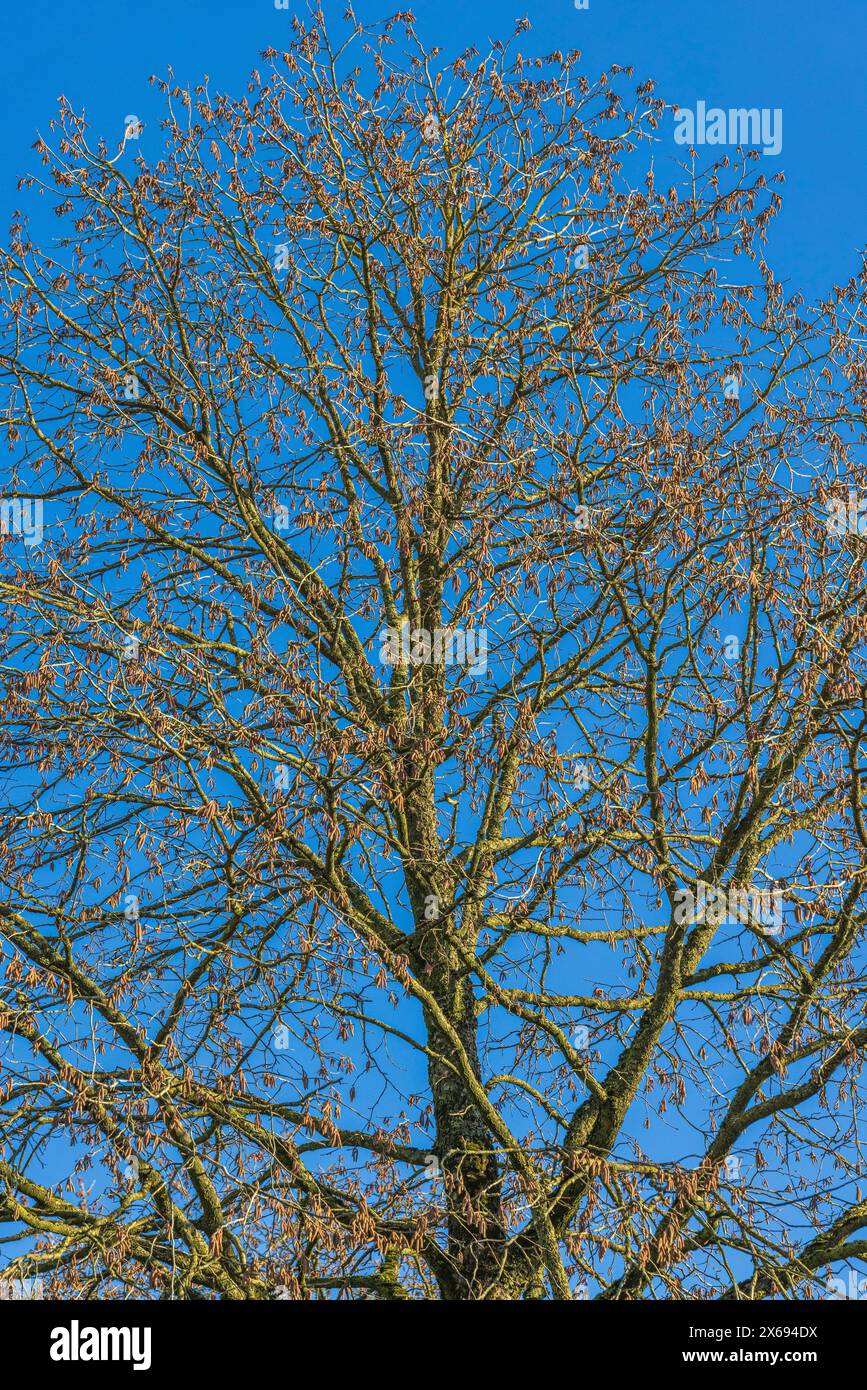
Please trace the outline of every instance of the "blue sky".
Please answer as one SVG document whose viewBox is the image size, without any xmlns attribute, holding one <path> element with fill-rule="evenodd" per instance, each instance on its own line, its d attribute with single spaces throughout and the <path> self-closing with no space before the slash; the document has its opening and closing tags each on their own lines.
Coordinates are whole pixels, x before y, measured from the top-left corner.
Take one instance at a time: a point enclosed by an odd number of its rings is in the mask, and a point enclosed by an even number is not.
<svg viewBox="0 0 867 1390">
<path fill-rule="evenodd" d="M 415 9 L 422 38 L 443 48 L 446 58 L 471 44 L 483 51 L 492 39 L 510 37 L 517 19 L 527 16 L 532 26 L 520 45 L 528 53 L 580 47 L 590 78 L 613 63 L 634 65 L 636 79 L 654 78 L 659 96 L 674 103 L 782 109 L 784 147 L 767 172 L 786 171 L 785 206 L 772 231 L 770 261 L 791 290 L 800 285 L 811 299 L 855 273 L 867 236 L 867 162 L 862 154 L 867 123 L 867 91 L 862 58 L 867 49 L 866 0 L 834 0 L 833 8 L 803 0 L 731 0 L 724 5 L 657 3 L 652 0 L 590 0 L 590 9 L 577 11 L 572 0 L 421 0 L 357 0 L 358 17 L 370 21 L 406 7 Z M 60 94 L 86 113 L 94 133 L 115 146 L 127 115 L 133 113 L 146 123 L 141 153 L 157 155 L 161 102 L 147 78 L 173 68 L 177 82 L 195 84 L 207 73 L 214 88 L 240 93 L 262 50 L 288 41 L 293 10 L 277 10 L 272 0 L 161 0 L 145 4 L 88 0 L 81 6 L 46 0 L 36 7 L 8 6 L 0 16 L 0 73 L 6 100 L 6 125 L 0 153 L 0 228 L 4 229 L 14 208 L 25 207 L 49 236 L 56 225 L 47 208 L 40 212 L 31 193 L 23 200 L 16 190 L 17 176 L 38 167 L 31 147 L 38 131 L 46 136 Z M 657 167 L 660 186 L 675 178 L 673 120 L 659 132 Z M 326 15 L 339 19 L 347 0 L 325 0 Z"/>
<path fill-rule="evenodd" d="M 533 26 L 523 41 L 524 52 L 581 47 L 589 75 L 615 62 L 635 65 L 637 78 L 653 77 L 663 98 L 686 105 L 780 107 L 783 112 L 783 154 L 766 163 L 784 168 L 787 180 L 784 208 L 773 233 L 771 259 L 778 274 L 811 296 L 848 277 L 857 267 L 857 253 L 867 240 L 867 164 L 863 157 L 867 104 L 862 58 L 867 49 L 867 7 L 862 0 L 834 0 L 833 6 L 805 0 L 730 0 L 723 4 L 638 0 L 591 0 L 588 10 L 576 11 L 573 0 L 422 0 L 356 0 L 359 18 L 376 20 L 404 7 L 414 9 L 424 39 L 449 51 L 510 36 L 517 19 L 526 16 Z M 143 139 L 156 145 L 159 99 L 146 80 L 171 65 L 178 80 L 193 83 L 207 73 L 216 87 L 238 92 L 264 47 L 281 47 L 296 5 L 277 11 L 272 0 L 87 0 L 86 5 L 44 0 L 39 5 L 4 5 L 0 21 L 0 72 L 7 116 L 0 154 L 0 224 L 4 229 L 18 201 L 16 180 L 36 159 L 30 149 L 38 129 L 45 133 L 61 92 L 112 142 L 129 112 L 152 124 Z M 666 128 L 660 132 L 660 172 L 677 151 Z M 346 0 L 325 0 L 325 15 L 339 21 Z"/>
</svg>

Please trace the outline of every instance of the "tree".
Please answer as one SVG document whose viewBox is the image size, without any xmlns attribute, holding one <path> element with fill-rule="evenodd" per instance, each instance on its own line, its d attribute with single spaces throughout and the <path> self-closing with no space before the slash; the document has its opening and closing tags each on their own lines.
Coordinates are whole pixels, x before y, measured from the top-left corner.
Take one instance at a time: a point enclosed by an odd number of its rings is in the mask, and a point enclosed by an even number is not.
<svg viewBox="0 0 867 1390">
<path fill-rule="evenodd" d="M 865 273 L 814 306 L 782 289 L 765 260 L 766 229 L 781 200 L 757 153 L 729 152 L 709 168 L 671 141 L 672 111 L 625 68 L 585 79 L 576 54 L 528 59 L 511 42 L 446 63 L 417 40 L 409 14 L 367 29 L 350 16 L 336 41 L 315 12 L 238 100 L 164 82 L 163 132 L 128 126 L 114 155 L 65 102 L 31 188 L 55 206 L 63 231 L 40 248 L 20 216 L 3 259 L 2 368 L 11 477 L 3 522 L 2 1091 L 1 1214 L 10 1270 L 82 1297 L 749 1298 L 800 1295 L 867 1252 L 857 1107 L 864 1045 L 864 555 L 859 496 L 867 376 L 859 336 Z"/>
</svg>

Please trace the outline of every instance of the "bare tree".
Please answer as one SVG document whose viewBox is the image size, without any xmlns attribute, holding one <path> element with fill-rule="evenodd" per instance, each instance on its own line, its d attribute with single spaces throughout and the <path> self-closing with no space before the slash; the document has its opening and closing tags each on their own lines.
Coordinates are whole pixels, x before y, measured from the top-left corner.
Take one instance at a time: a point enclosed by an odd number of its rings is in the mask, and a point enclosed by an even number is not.
<svg viewBox="0 0 867 1390">
<path fill-rule="evenodd" d="M 60 215 L 59 236 L 40 247 L 20 218 L 1 266 L 8 473 L 3 515 L 0 1202 L 7 1272 L 43 1278 L 62 1297 L 757 1298 L 802 1293 L 867 1253 L 858 1108 L 864 1047 L 865 546 L 861 526 L 864 272 L 816 306 L 784 291 L 763 257 L 767 226 L 780 201 L 756 153 L 730 152 L 710 169 L 671 141 L 671 111 L 625 68 L 585 79 L 576 54 L 525 58 L 512 42 L 447 64 L 417 41 L 410 15 L 331 40 L 316 13 L 238 99 L 166 83 L 163 130 L 126 128 L 119 152 L 91 142 L 84 119 L 63 103 L 41 176 L 23 181 Z"/>
</svg>

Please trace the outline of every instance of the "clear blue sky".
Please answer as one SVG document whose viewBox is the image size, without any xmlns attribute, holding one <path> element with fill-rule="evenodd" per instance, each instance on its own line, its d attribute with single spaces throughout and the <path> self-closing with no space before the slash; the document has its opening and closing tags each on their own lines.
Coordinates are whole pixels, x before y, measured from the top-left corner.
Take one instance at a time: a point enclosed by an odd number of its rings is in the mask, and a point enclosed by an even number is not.
<svg viewBox="0 0 867 1390">
<path fill-rule="evenodd" d="M 589 74 L 614 62 L 634 65 L 637 77 L 653 76 L 663 98 L 686 105 L 781 107 L 784 121 L 783 155 L 766 163 L 782 166 L 788 178 L 784 208 L 773 235 L 771 260 L 779 274 L 814 295 L 854 271 L 857 251 L 867 243 L 867 85 L 863 67 L 867 44 L 867 5 L 864 0 L 737 0 L 712 4 L 707 0 L 590 0 L 590 9 L 578 12 L 569 0 L 355 0 L 359 18 L 375 19 L 412 7 L 424 38 L 450 51 L 510 36 L 517 18 L 528 17 L 532 26 L 522 45 L 525 52 L 581 47 Z M 216 87 L 239 92 L 259 53 L 289 32 L 293 10 L 276 10 L 272 0 L 88 0 L 82 4 L 45 0 L 28 5 L 6 3 L 0 16 L 0 71 L 6 116 L 0 155 L 0 229 L 5 234 L 9 213 L 18 203 L 16 176 L 33 165 L 31 146 L 38 128 L 45 133 L 61 92 L 86 113 L 94 129 L 113 141 L 128 112 L 151 124 L 146 141 L 156 147 L 159 99 L 146 80 L 171 64 L 178 80 L 194 82 L 207 72 Z M 346 0 L 324 0 L 326 16 L 340 17 Z M 677 152 L 665 130 L 659 155 L 670 159 Z"/>
</svg>

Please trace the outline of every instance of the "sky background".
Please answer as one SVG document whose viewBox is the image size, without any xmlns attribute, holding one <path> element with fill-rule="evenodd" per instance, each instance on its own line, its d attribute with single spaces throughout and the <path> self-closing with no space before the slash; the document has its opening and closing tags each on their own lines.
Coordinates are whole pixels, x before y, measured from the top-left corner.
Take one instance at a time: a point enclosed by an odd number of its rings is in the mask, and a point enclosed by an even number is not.
<svg viewBox="0 0 867 1390">
<path fill-rule="evenodd" d="M 652 0 L 590 0 L 589 10 L 576 11 L 573 0 L 397 0 L 357 0 L 357 15 L 364 21 L 381 19 L 404 7 L 415 11 L 422 40 L 442 47 L 446 61 L 470 44 L 484 52 L 493 40 L 510 38 L 517 20 L 526 16 L 532 26 L 519 45 L 527 55 L 577 47 L 584 53 L 583 71 L 591 79 L 613 63 L 634 66 L 636 80 L 654 79 L 659 97 L 676 104 L 783 109 L 783 143 L 781 156 L 763 159 L 766 173 L 786 172 L 784 206 L 772 229 L 769 258 L 780 279 L 813 299 L 856 272 L 867 237 L 867 85 L 862 68 L 867 47 L 866 0 L 834 0 L 831 6 L 807 0 L 730 0 L 725 4 L 656 2 Z M 87 115 L 94 140 L 104 135 L 112 154 L 119 146 L 126 115 L 136 114 L 145 124 L 140 152 L 149 160 L 159 152 L 162 101 L 147 79 L 172 67 L 177 83 L 194 85 L 208 74 L 212 89 L 240 95 L 263 49 L 288 45 L 293 12 L 306 13 L 303 4 L 279 11 L 272 0 L 137 0 L 88 0 L 78 5 L 51 0 L 28 6 L 7 3 L 0 15 L 0 66 L 6 121 L 0 152 L 0 234 L 4 234 L 14 208 L 27 209 L 37 233 L 51 234 L 57 224 L 46 204 L 40 210 L 35 194 L 18 195 L 17 177 L 40 167 L 32 146 L 38 131 L 46 137 L 61 94 Z M 673 119 L 658 132 L 657 185 L 661 189 L 677 178 Z M 340 19 L 346 0 L 324 0 L 325 16 Z"/>
<path fill-rule="evenodd" d="M 590 0 L 589 10 L 575 10 L 574 0 L 472 0 L 356 0 L 359 19 L 379 19 L 407 7 L 415 12 L 423 40 L 443 46 L 446 58 L 471 44 L 483 51 L 494 38 L 508 39 L 518 18 L 528 17 L 532 27 L 520 44 L 525 54 L 580 47 L 590 78 L 614 62 L 635 66 L 636 79 L 654 78 L 660 97 L 684 105 L 780 107 L 784 113 L 782 155 L 764 160 L 769 174 L 783 168 L 787 181 L 784 208 L 772 232 L 770 259 L 779 277 L 813 297 L 852 275 L 867 239 L 867 86 L 863 65 L 867 44 L 867 4 L 862 0 L 782 0 L 675 3 L 670 0 Z M 31 6 L 6 4 L 0 17 L 0 71 L 6 118 L 0 154 L 0 230 L 5 233 L 11 211 L 19 205 L 18 175 L 37 166 L 31 147 L 39 130 L 45 135 L 63 93 L 113 148 L 129 113 L 147 123 L 141 153 L 156 152 L 161 101 L 147 79 L 171 66 L 178 81 L 193 84 L 207 74 L 216 88 L 239 95 L 263 48 L 282 48 L 295 12 L 305 13 L 304 2 L 279 11 L 272 0 L 141 0 L 88 0 L 84 5 L 44 0 Z M 659 130 L 658 178 L 681 152 L 673 145 L 672 127 Z M 346 0 L 323 0 L 326 16 L 339 20 Z"/>
</svg>

